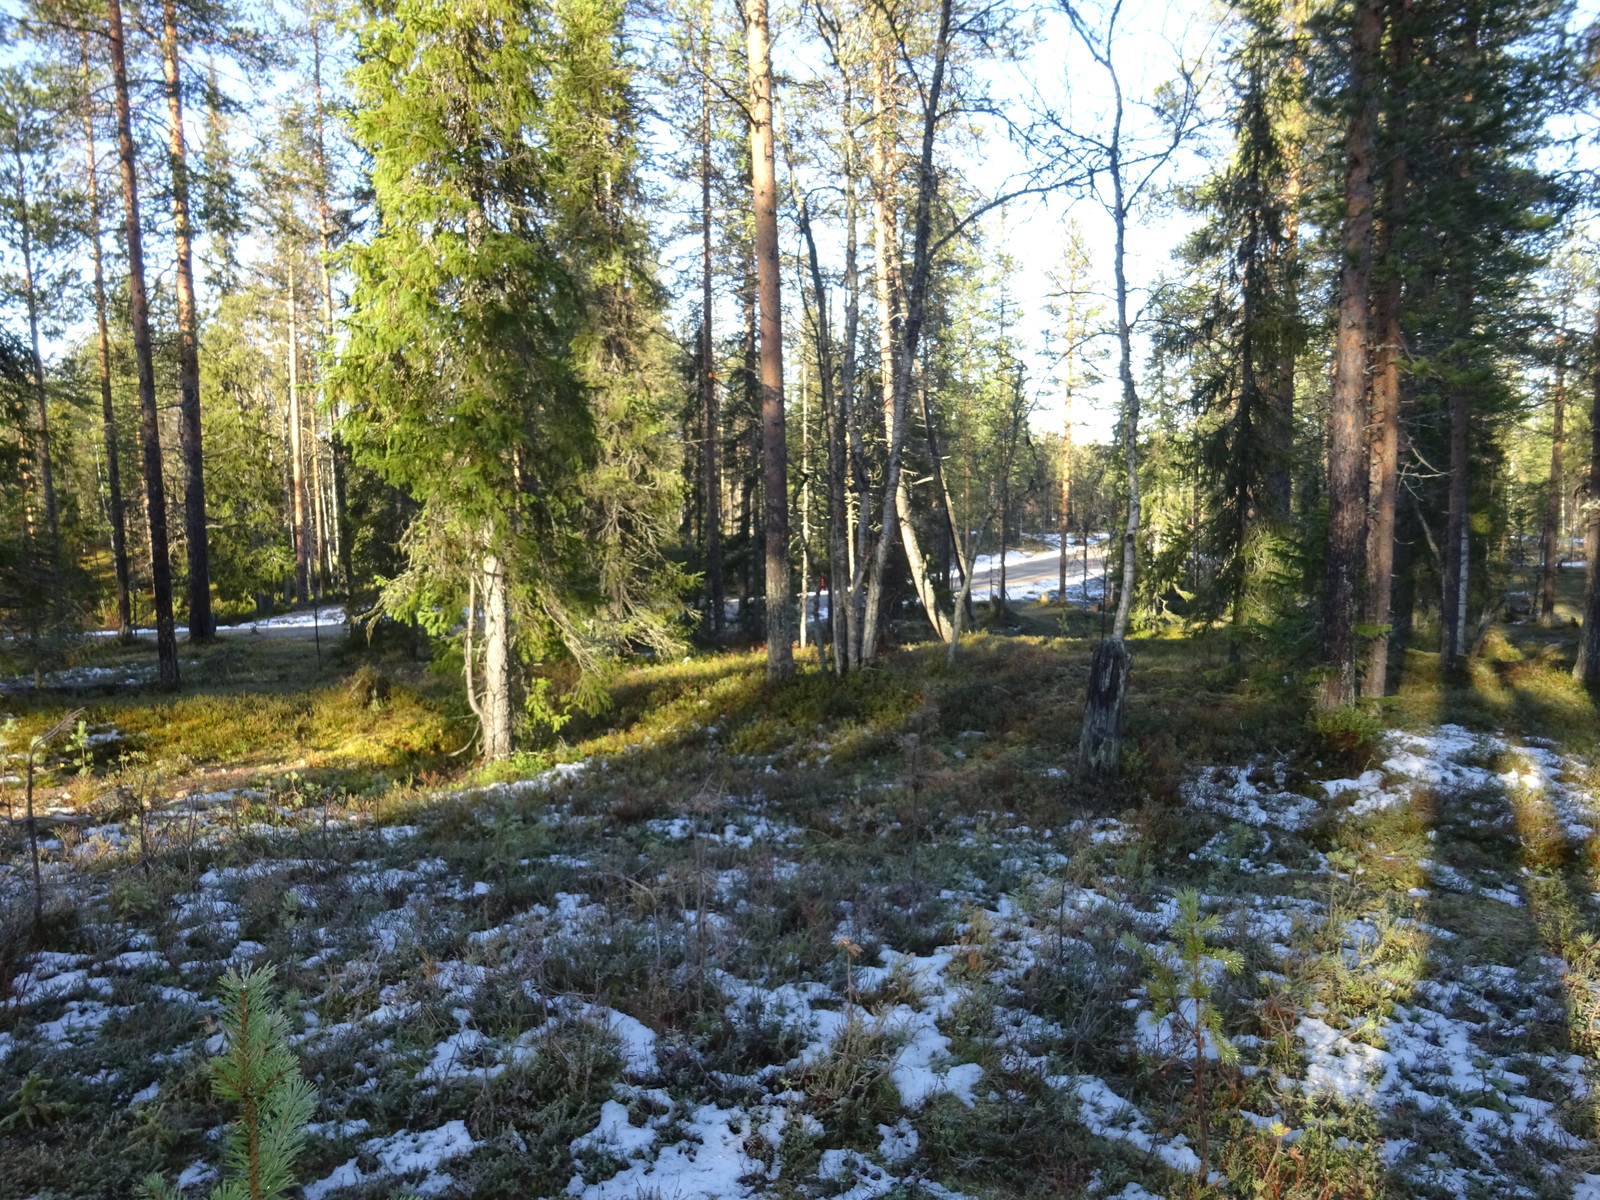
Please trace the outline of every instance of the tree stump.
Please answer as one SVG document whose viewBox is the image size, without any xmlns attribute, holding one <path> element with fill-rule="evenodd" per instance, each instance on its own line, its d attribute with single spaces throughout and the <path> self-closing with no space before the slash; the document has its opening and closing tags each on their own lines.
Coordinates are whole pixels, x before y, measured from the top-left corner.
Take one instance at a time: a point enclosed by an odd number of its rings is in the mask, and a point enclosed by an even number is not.
<svg viewBox="0 0 1600 1200">
<path fill-rule="evenodd" d="M 1080 739 L 1080 763 L 1089 774 L 1104 777 L 1114 777 L 1119 771 L 1126 694 L 1131 658 L 1121 638 L 1107 638 L 1097 647 L 1091 659 L 1087 696 Z"/>
</svg>

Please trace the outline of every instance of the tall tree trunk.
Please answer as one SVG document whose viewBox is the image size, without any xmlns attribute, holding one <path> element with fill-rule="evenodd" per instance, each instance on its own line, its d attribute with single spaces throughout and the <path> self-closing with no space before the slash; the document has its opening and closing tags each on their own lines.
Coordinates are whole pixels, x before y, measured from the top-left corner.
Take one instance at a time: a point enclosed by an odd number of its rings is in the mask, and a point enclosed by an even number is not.
<svg viewBox="0 0 1600 1200">
<path fill-rule="evenodd" d="M 80 56 L 84 88 L 84 126 L 93 275 L 103 439 L 106 457 L 106 480 L 118 623 L 118 641 L 127 644 L 133 637 L 129 565 L 126 540 L 126 522 L 120 476 L 120 459 L 113 402 L 107 308 L 103 265 L 93 91 L 87 33 L 79 33 Z"/>
<path fill-rule="evenodd" d="M 868 581 L 863 636 L 863 658 L 875 658 L 885 573 L 888 566 L 892 534 L 898 525 L 899 481 L 904 434 L 903 394 L 896 388 L 895 323 L 901 318 L 896 308 L 899 290 L 895 285 L 899 254 L 894 205 L 895 180 L 890 160 L 888 50 L 886 40 L 880 36 L 874 39 L 872 70 L 872 101 L 873 123 L 869 168 L 873 195 L 874 286 L 878 312 L 878 341 L 880 380 L 880 402 L 886 445 L 886 462 L 879 537 L 873 551 Z"/>
<path fill-rule="evenodd" d="M 887 449 L 881 533 L 873 564 L 873 584 L 869 584 L 863 655 L 870 656 L 875 648 L 877 611 L 888 554 L 887 541 L 903 510 L 902 462 L 906 423 L 905 406 L 920 342 L 932 265 L 932 209 L 938 181 L 934 163 L 935 138 L 941 115 L 942 93 L 951 44 L 952 0 L 941 0 L 932 68 L 925 91 L 912 232 L 912 267 L 909 285 L 899 280 L 899 256 L 894 226 L 885 123 L 888 101 L 887 40 L 877 39 L 874 52 L 874 130 L 875 219 L 880 225 L 878 247 L 893 247 L 894 274 L 889 276 L 891 308 L 879 317 L 890 322 L 893 335 L 888 429 L 892 431 Z M 936 604 L 929 605 L 931 590 L 908 512 L 900 531 L 909 563 L 930 620 L 943 640 L 949 641 L 953 633 Z"/>
<path fill-rule="evenodd" d="M 938 492 L 944 529 L 941 538 L 941 555 L 945 560 L 945 588 L 951 587 L 948 575 L 948 555 L 954 552 L 958 571 L 965 569 L 958 548 L 956 511 L 944 467 L 944 455 L 938 433 L 937 420 L 927 381 L 929 373 L 926 364 L 918 387 L 934 485 Z M 954 622 L 950 622 L 950 637 L 954 637 Z"/>
<path fill-rule="evenodd" d="M 1131 327 L 1128 315 L 1128 291 L 1125 266 L 1125 247 L 1127 215 L 1119 162 L 1113 169 L 1116 211 L 1115 254 L 1114 268 L 1119 346 L 1119 373 L 1123 395 L 1123 433 L 1127 499 L 1127 510 L 1122 539 L 1122 572 L 1111 637 L 1119 642 L 1125 639 L 1130 621 L 1136 574 L 1136 549 L 1141 516 L 1141 500 L 1138 475 L 1138 430 L 1140 403 L 1134 381 L 1132 367 Z"/>
<path fill-rule="evenodd" d="M 333 226 L 329 196 L 330 180 L 325 143 L 325 108 L 323 99 L 321 22 L 314 13 L 311 22 L 315 116 L 314 147 L 317 182 L 318 229 L 320 254 L 319 263 L 323 306 L 324 344 L 331 348 L 334 334 L 334 306 L 330 264 L 333 236 Z M 329 415 L 333 513 L 332 532 L 344 585 L 347 621 L 354 608 L 355 579 L 348 511 L 346 468 L 347 452 L 339 426 L 340 417 L 337 397 L 330 393 L 325 396 Z"/>
<path fill-rule="evenodd" d="M 183 125 L 176 1 L 163 0 L 162 61 L 168 112 L 169 152 L 176 261 L 175 273 L 178 329 L 179 437 L 184 473 L 184 521 L 188 582 L 189 634 L 191 641 L 203 641 L 215 635 L 210 589 L 198 353 L 198 318 L 192 270 L 192 232 L 189 207 L 187 164 Z"/>
<path fill-rule="evenodd" d="M 331 545 L 328 533 L 328 513 L 322 465 L 322 449 L 317 410 L 315 403 L 307 406 L 307 419 L 309 438 L 310 490 L 314 536 L 316 581 L 313 594 L 318 601 L 326 592 L 332 573 Z"/>
<path fill-rule="evenodd" d="M 1537 615 L 1539 625 L 1548 627 L 1554 624 L 1557 576 L 1562 556 L 1560 538 L 1563 512 L 1565 375 L 1565 330 L 1557 334 L 1556 345 L 1557 356 L 1552 400 L 1553 422 L 1549 477 L 1541 540 L 1542 557 L 1540 590 Z"/>
<path fill-rule="evenodd" d="M 864 624 L 864 589 L 869 555 L 871 501 L 856 382 L 859 318 L 858 211 L 855 142 L 847 133 L 844 191 L 845 195 L 846 247 L 844 282 L 845 302 L 841 360 L 841 398 L 848 441 L 850 471 L 856 500 L 856 525 L 850 547 L 851 560 L 846 605 L 848 648 L 851 665 L 860 668 L 866 656 L 863 644 Z"/>
<path fill-rule="evenodd" d="M 773 90 L 767 0 L 745 0 L 750 99 L 750 134 L 757 284 L 759 302 L 762 451 L 765 499 L 765 570 L 767 673 L 769 679 L 787 678 L 793 671 L 789 608 L 787 455 L 783 387 L 781 310 L 773 108 Z"/>
<path fill-rule="evenodd" d="M 483 757 L 493 762 L 508 757 L 513 750 L 513 717 L 511 699 L 511 637 L 508 589 L 504 562 L 495 554 L 486 551 L 481 559 L 485 641 L 484 685 L 481 699 Z"/>
<path fill-rule="evenodd" d="M 1295 0 L 1293 21 L 1288 34 L 1295 47 L 1289 59 L 1289 74 L 1295 85 L 1291 111 L 1284 137 L 1287 168 L 1283 200 L 1283 252 L 1284 310 L 1294 318 L 1299 314 L 1299 239 L 1301 211 L 1305 107 L 1302 89 L 1305 76 L 1305 62 L 1298 48 L 1304 31 L 1305 0 Z M 1267 500 L 1271 507 L 1273 522 L 1281 526 L 1289 520 L 1292 507 L 1292 473 L 1295 423 L 1294 418 L 1298 337 L 1286 336 L 1281 341 L 1274 380 L 1276 453 L 1267 484 Z"/>
<path fill-rule="evenodd" d="M 1454 382 L 1448 396 L 1449 429 L 1448 512 L 1444 551 L 1441 646 L 1441 670 L 1448 674 L 1464 669 L 1469 649 L 1467 614 L 1469 591 L 1470 537 L 1469 489 L 1470 401 L 1465 384 Z M 1464 292 L 1459 303 L 1461 338 L 1469 337 L 1471 304 L 1470 295 Z"/>
<path fill-rule="evenodd" d="M 1368 647 L 1361 694 L 1377 699 L 1387 694 L 1390 658 L 1400 415 L 1399 362 L 1401 335 L 1402 266 L 1396 243 L 1397 228 L 1404 218 L 1409 173 L 1402 121 L 1404 86 L 1411 59 L 1410 23 L 1412 0 L 1395 0 L 1392 9 L 1392 78 L 1397 81 L 1392 99 L 1396 115 L 1384 210 L 1377 255 L 1383 280 L 1374 300 L 1373 327 L 1374 342 L 1371 353 L 1371 435 L 1368 483 L 1370 506 L 1367 540 L 1365 624 L 1375 630 Z"/>
<path fill-rule="evenodd" d="M 1125 700 L 1131 660 L 1125 646 L 1136 579 L 1136 553 L 1141 511 L 1138 471 L 1138 431 L 1140 403 L 1132 372 L 1132 350 L 1125 257 L 1128 205 L 1125 192 L 1120 135 L 1125 110 L 1118 76 L 1106 56 L 1114 97 L 1113 129 L 1108 152 L 1108 173 L 1113 190 L 1115 300 L 1123 408 L 1121 426 L 1126 475 L 1127 509 L 1122 539 L 1122 575 L 1111 636 L 1099 645 L 1091 658 L 1090 677 L 1080 734 L 1080 761 L 1089 774 L 1114 776 L 1120 769 Z M 1105 555 L 1108 567 L 1111 550 L 1108 540 Z"/>
<path fill-rule="evenodd" d="M 997 592 L 991 594 L 993 619 L 997 622 L 1008 616 L 1006 556 L 1009 542 L 1009 511 L 1010 507 L 1009 466 L 1008 462 L 1000 480 L 1000 503 L 999 508 L 1000 542 L 998 552 L 999 585 Z"/>
<path fill-rule="evenodd" d="M 54 486 L 46 384 L 42 362 L 38 300 L 32 262 L 32 225 L 24 165 L 23 147 L 18 139 L 13 145 L 16 168 L 16 184 L 23 270 L 23 285 L 31 338 L 31 364 L 37 423 L 31 456 L 38 470 L 49 542 L 49 557 L 53 564 L 60 549 L 57 503 Z"/>
<path fill-rule="evenodd" d="M 1318 706 L 1325 710 L 1353 703 L 1356 696 L 1356 590 L 1360 574 L 1366 518 L 1365 407 L 1369 333 L 1377 89 L 1375 78 L 1383 26 L 1381 0 L 1359 0 L 1353 19 L 1351 75 L 1354 106 L 1347 131 L 1337 333 L 1329 423 L 1328 471 L 1329 517 L 1323 588 L 1322 656 L 1328 672 L 1318 695 Z"/>
<path fill-rule="evenodd" d="M 701 325 L 699 386 L 700 396 L 707 582 L 709 595 L 711 632 L 714 644 L 720 644 L 724 638 L 725 592 L 722 544 L 721 481 L 719 462 L 720 423 L 719 419 L 713 315 L 712 169 L 711 152 L 712 20 L 709 2 L 703 2 L 701 12 L 703 44 L 701 92 L 700 153 L 701 231 Z"/>
<path fill-rule="evenodd" d="M 1073 400 L 1071 376 L 1073 353 L 1069 348 L 1067 355 L 1068 382 L 1065 391 L 1065 414 L 1060 469 L 1061 473 L 1059 527 L 1059 563 L 1058 602 L 1064 606 L 1067 602 L 1067 582 L 1069 543 L 1071 524 L 1071 495 L 1073 472 L 1072 416 Z"/>
<path fill-rule="evenodd" d="M 821 271 L 807 203 L 802 197 L 797 206 L 800 230 L 806 244 L 807 260 L 813 296 L 812 307 L 827 463 L 827 478 L 829 615 L 833 668 L 841 676 L 848 668 L 848 648 L 844 616 L 835 602 L 840 574 L 848 571 L 848 535 L 845 492 L 845 431 L 834 389 L 834 350 L 832 342 L 828 298 Z"/>
<path fill-rule="evenodd" d="M 120 0 L 108 0 L 108 30 L 115 100 L 120 166 L 123 188 L 131 317 L 141 415 L 141 435 L 147 526 L 150 544 L 154 619 L 157 633 L 158 679 L 163 686 L 177 686 L 179 679 L 173 612 L 165 493 L 142 245 L 142 231 L 138 201 L 136 150 L 132 134 L 123 22 Z"/>
<path fill-rule="evenodd" d="M 289 400 L 287 417 L 291 475 L 291 511 L 295 567 L 294 584 L 296 602 L 305 603 L 310 594 L 309 578 L 310 574 L 311 536 L 304 457 L 302 419 L 298 378 L 298 326 L 297 283 L 291 271 L 287 301 L 288 326 L 287 363 Z"/>
<path fill-rule="evenodd" d="M 1595 328 L 1592 341 L 1595 362 L 1592 378 L 1592 396 L 1590 416 L 1591 438 L 1587 496 L 1583 508 L 1585 519 L 1587 571 L 1583 623 L 1573 675 L 1575 679 L 1591 688 L 1600 687 L 1600 308 L 1597 308 Z"/>
</svg>

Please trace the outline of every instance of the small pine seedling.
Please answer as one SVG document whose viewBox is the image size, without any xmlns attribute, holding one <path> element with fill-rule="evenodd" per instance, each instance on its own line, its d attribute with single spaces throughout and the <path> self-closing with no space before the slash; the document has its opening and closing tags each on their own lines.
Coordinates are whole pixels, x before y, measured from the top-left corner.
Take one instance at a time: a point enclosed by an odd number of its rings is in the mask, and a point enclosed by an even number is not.
<svg viewBox="0 0 1600 1200">
<path fill-rule="evenodd" d="M 210 1200 L 282 1200 L 295 1185 L 294 1166 L 316 1103 L 316 1094 L 301 1074 L 298 1061 L 288 1046 L 288 1021 L 272 1004 L 269 990 L 275 971 L 268 965 L 242 976 L 231 968 L 221 981 L 225 1010 L 222 1022 L 226 1041 L 225 1051 L 209 1062 L 214 1095 L 239 1105 L 239 1115 L 229 1126 L 222 1181 L 211 1193 Z M 181 1200 L 180 1193 L 153 1172 L 141 1184 L 145 1200 Z"/>
<path fill-rule="evenodd" d="M 1213 987 L 1205 962 L 1208 958 L 1233 975 L 1243 970 L 1244 958 L 1237 950 L 1211 945 L 1206 940 L 1221 929 L 1221 918 L 1215 913 L 1202 915 L 1200 895 L 1195 889 L 1183 889 L 1175 895 L 1178 911 L 1167 932 L 1178 943 L 1178 961 L 1173 963 L 1130 935 L 1125 935 L 1124 944 L 1146 962 L 1149 972 L 1147 991 L 1158 1027 L 1170 1014 L 1188 1049 L 1193 1079 L 1192 1097 L 1198 1114 L 1200 1175 L 1206 1176 L 1208 1127 L 1205 1079 L 1208 1047 L 1224 1066 L 1239 1062 L 1239 1050 L 1222 1032 L 1222 1013 L 1212 1001 Z"/>
</svg>

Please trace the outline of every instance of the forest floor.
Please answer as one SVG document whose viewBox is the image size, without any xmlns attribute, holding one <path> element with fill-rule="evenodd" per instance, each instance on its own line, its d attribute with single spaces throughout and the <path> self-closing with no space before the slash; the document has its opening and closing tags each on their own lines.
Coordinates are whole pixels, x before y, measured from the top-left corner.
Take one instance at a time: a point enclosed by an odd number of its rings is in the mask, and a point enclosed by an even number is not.
<svg viewBox="0 0 1600 1200">
<path fill-rule="evenodd" d="M 912 646 L 839 683 L 807 664 L 791 684 L 768 686 L 754 653 L 704 655 L 619 675 L 610 711 L 567 727 L 562 744 L 486 775 L 460 765 L 470 726 L 456 683 L 390 648 L 243 636 L 183 650 L 184 689 L 161 694 L 138 674 L 150 647 L 85 649 L 79 686 L 14 689 L 10 749 L 81 706 L 82 734 L 56 751 L 35 797 L 45 824 L 41 926 L 20 819 L 10 823 L 0 874 L 0 1197 L 126 1196 L 150 1169 L 203 1195 L 231 1112 L 211 1095 L 205 1061 L 219 1049 L 217 982 L 226 967 L 270 963 L 319 1109 L 297 1171 L 307 1200 L 397 1195 L 614 1198 L 803 1197 L 1600 1196 L 1593 1069 L 1600 1042 L 1600 718 L 1568 675 L 1574 630 L 1495 626 L 1465 683 L 1445 687 L 1430 653 L 1408 652 L 1400 694 L 1359 720 L 1309 721 L 1303 681 L 1230 659 L 1222 635 L 1170 633 L 1135 640 L 1126 772 L 1113 787 L 1078 776 L 1075 739 L 1098 617 L 1029 604 L 946 666 L 943 648 Z M 1186 888 L 1215 927 L 1185 919 Z"/>
</svg>

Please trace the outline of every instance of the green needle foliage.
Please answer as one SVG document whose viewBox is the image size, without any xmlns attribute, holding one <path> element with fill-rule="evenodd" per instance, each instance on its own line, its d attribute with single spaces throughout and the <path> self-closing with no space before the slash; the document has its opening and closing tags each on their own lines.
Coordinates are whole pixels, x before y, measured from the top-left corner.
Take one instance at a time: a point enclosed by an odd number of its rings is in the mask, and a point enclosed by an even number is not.
<svg viewBox="0 0 1600 1200">
<path fill-rule="evenodd" d="M 1220 1010 L 1212 1002 L 1214 988 L 1206 960 L 1210 959 L 1232 975 L 1243 969 L 1243 957 L 1238 951 L 1210 944 L 1207 940 L 1222 928 L 1219 914 L 1201 914 L 1199 892 L 1185 888 L 1175 896 L 1178 912 L 1168 930 L 1179 946 L 1176 963 L 1129 935 L 1124 943 L 1148 965 L 1147 993 L 1157 1022 L 1173 1014 L 1194 1048 L 1196 1076 L 1203 1071 L 1207 1042 L 1223 1064 L 1232 1064 L 1238 1061 L 1238 1049 L 1223 1035 Z"/>
<path fill-rule="evenodd" d="M 1193 1083 L 1190 1094 L 1198 1131 L 1199 1177 L 1206 1178 L 1209 1155 L 1210 1100 L 1206 1091 L 1206 1067 L 1209 1049 L 1226 1067 L 1239 1063 L 1239 1049 L 1223 1034 L 1221 1012 L 1214 1002 L 1214 969 L 1208 965 L 1208 959 L 1232 975 L 1243 970 L 1244 958 L 1237 950 L 1212 945 L 1207 940 L 1221 929 L 1221 917 L 1215 913 L 1202 915 L 1200 894 L 1192 888 L 1179 891 L 1175 897 L 1178 911 L 1168 931 L 1178 945 L 1177 961 L 1156 952 L 1129 934 L 1123 943 L 1145 961 L 1149 970 L 1147 990 L 1158 1030 L 1170 1014 L 1174 1019 L 1174 1039 L 1182 1038 L 1189 1052 Z"/>
<path fill-rule="evenodd" d="M 276 972 L 268 965 L 242 976 L 232 969 L 223 977 L 225 1052 L 210 1062 L 214 1095 L 240 1105 L 240 1114 L 230 1125 L 224 1158 L 225 1178 L 211 1193 L 211 1200 L 277 1200 L 295 1187 L 294 1168 L 316 1100 L 316 1094 L 300 1073 L 299 1063 L 287 1045 L 288 1023 L 284 1014 L 273 1006 L 269 988 Z M 154 1173 L 144 1180 L 141 1193 L 150 1200 L 178 1200 L 180 1193 Z"/>
</svg>

